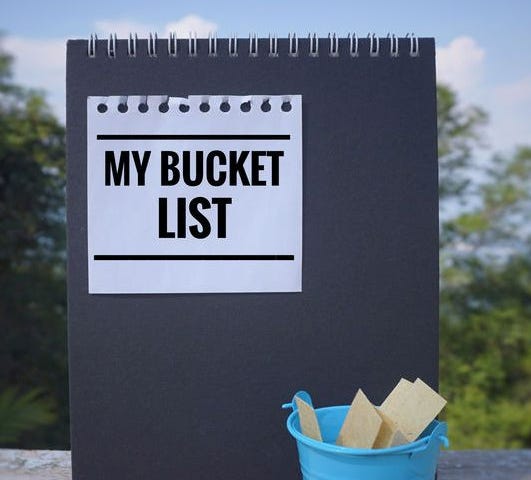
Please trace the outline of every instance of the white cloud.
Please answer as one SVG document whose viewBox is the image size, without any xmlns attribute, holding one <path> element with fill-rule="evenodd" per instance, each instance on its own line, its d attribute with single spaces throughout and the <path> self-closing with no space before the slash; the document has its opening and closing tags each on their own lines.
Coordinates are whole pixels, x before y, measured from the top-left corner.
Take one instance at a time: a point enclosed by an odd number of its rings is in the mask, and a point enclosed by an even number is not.
<svg viewBox="0 0 531 480">
<path fill-rule="evenodd" d="M 166 35 L 171 32 L 176 32 L 179 37 L 187 37 L 190 33 L 194 33 L 201 38 L 207 37 L 210 32 L 215 32 L 218 27 L 215 23 L 192 14 L 184 17 L 178 21 L 168 23 L 165 27 L 165 33 Z"/>
<path fill-rule="evenodd" d="M 446 84 L 459 93 L 459 101 L 468 104 L 478 105 L 487 111 L 489 115 L 489 122 L 485 132 L 488 145 L 497 151 L 511 151 L 514 146 L 520 144 L 531 144 L 531 132 L 529 128 L 531 121 L 531 74 L 517 81 L 502 85 L 489 85 L 484 76 L 484 70 L 486 66 L 486 52 L 474 39 L 468 36 L 461 36 L 454 39 L 447 45 L 437 49 L 437 81 Z"/>
<path fill-rule="evenodd" d="M 133 21 L 135 20 L 121 19 L 116 20 L 102 19 L 104 20 L 99 20 L 94 23 L 95 30 L 99 37 L 106 38 L 110 34 L 116 34 L 118 38 L 128 38 L 129 33 L 137 33 L 139 37 L 146 37 L 151 32 L 156 32 L 156 27 L 155 26 Z"/>
<path fill-rule="evenodd" d="M 47 92 L 47 97 L 52 107 L 61 119 L 65 119 L 65 96 L 64 92 L 65 76 L 66 39 L 33 39 L 15 36 L 5 36 L 1 42 L 2 48 L 14 57 L 14 78 L 16 82 L 24 86 L 43 90 Z"/>
<path fill-rule="evenodd" d="M 160 26 L 144 24 L 133 20 L 125 19 L 120 19 L 114 20 L 106 19 L 97 21 L 94 25 L 96 32 L 101 38 L 105 38 L 112 33 L 116 33 L 118 38 L 127 38 L 130 33 L 137 33 L 139 37 L 146 37 L 151 32 L 157 32 L 159 35 L 166 36 L 171 32 L 176 32 L 179 37 L 183 38 L 187 38 L 190 33 L 195 33 L 200 38 L 207 37 L 210 32 L 215 32 L 218 28 L 217 24 L 211 21 L 194 14 L 190 14 L 178 20 L 170 22 L 160 28 Z"/>
<path fill-rule="evenodd" d="M 451 41 L 448 45 L 437 49 L 437 57 L 436 55 L 438 81 L 449 85 L 458 91 L 462 93 L 476 86 L 481 82 L 483 75 L 485 52 L 472 37 L 465 36 L 460 36 Z"/>
</svg>

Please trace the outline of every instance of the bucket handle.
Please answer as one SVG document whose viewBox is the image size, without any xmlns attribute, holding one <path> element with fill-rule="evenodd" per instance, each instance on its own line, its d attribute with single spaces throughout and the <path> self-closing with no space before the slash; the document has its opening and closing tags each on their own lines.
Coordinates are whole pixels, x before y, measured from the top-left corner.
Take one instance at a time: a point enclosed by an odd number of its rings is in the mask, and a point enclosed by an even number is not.
<svg viewBox="0 0 531 480">
<path fill-rule="evenodd" d="M 446 449 L 449 448 L 450 444 L 448 437 L 444 435 L 440 435 L 439 434 L 438 439 L 441 443 Z"/>
<path fill-rule="evenodd" d="M 298 397 L 313 407 L 313 405 L 311 397 L 309 393 L 303 390 L 299 390 L 293 397 L 291 402 L 282 404 L 282 409 L 290 409 L 290 408 L 294 411 L 298 410 L 295 398 Z"/>
<path fill-rule="evenodd" d="M 411 456 L 421 452 L 425 451 L 428 447 L 430 443 L 430 438 L 428 438 L 426 442 L 407 453 Z M 441 434 L 436 437 L 436 438 L 444 448 L 448 448 L 449 446 L 449 440 L 447 436 L 442 434 Z"/>
</svg>

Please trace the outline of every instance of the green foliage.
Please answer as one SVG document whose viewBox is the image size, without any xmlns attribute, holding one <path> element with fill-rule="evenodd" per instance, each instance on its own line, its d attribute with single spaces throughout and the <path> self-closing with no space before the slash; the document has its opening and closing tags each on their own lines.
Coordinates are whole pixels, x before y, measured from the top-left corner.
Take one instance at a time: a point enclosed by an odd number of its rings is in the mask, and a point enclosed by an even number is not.
<svg viewBox="0 0 531 480">
<path fill-rule="evenodd" d="M 450 197 L 463 196 L 470 182 L 467 170 L 471 165 L 473 149 L 479 144 L 481 138 L 480 134 L 481 128 L 487 121 L 487 114 L 481 109 L 476 107 L 462 108 L 458 105 L 456 94 L 447 87 L 440 85 L 437 89 L 438 142 L 440 197 L 442 201 Z"/>
<path fill-rule="evenodd" d="M 18 395 L 16 388 L 10 388 L 0 393 L 0 444 L 6 444 L 16 442 L 20 437 L 23 432 L 32 430 L 38 427 L 52 424 L 56 419 L 53 409 L 53 403 L 48 399 L 42 398 L 40 391 L 36 389 L 30 391 L 23 395 Z"/>
<path fill-rule="evenodd" d="M 41 94 L 25 90 L 11 83 L 11 59 L 0 51 L 0 232 L 0 315 L 3 335 L 0 353 L 0 391 L 11 392 L 13 387 L 20 387 L 21 394 L 20 400 L 37 411 L 39 399 L 35 391 L 42 392 L 47 398 L 51 398 L 57 409 L 57 422 L 48 428 L 45 421 L 32 423 L 35 428 L 21 437 L 11 435 L 12 441 L 4 446 L 47 447 L 65 448 L 68 444 L 68 407 L 66 353 L 65 225 L 64 216 L 65 155 L 64 130 L 49 110 Z M 41 413 L 46 412 L 47 404 L 41 404 Z"/>
<path fill-rule="evenodd" d="M 531 148 L 521 147 L 510 156 L 495 156 L 481 172 L 481 179 L 473 187 L 457 180 L 457 188 L 443 189 L 440 199 L 459 200 L 465 192 L 473 197 L 472 207 L 462 207 L 441 224 L 441 296 L 440 309 L 441 331 L 441 391 L 450 401 L 443 416 L 448 420 L 453 448 L 530 448 L 531 441 L 531 231 L 528 227 L 531 213 Z M 464 171 L 470 167 L 473 144 L 469 142 L 473 137 L 466 135 L 467 148 L 461 150 L 462 158 L 456 169 Z M 457 111 L 455 99 L 444 88 L 443 95 L 450 104 L 444 110 Z M 464 122 L 475 132 L 483 119 L 478 118 L 475 123 Z M 458 129 L 449 135 L 460 135 L 464 132 Z M 440 170 L 446 169 L 443 157 Z"/>
<path fill-rule="evenodd" d="M 468 281 L 454 283 L 452 278 L 445 278 L 445 287 L 442 292 L 441 329 L 441 389 L 450 401 L 446 414 L 451 427 L 454 448 L 476 448 L 529 447 L 531 443 L 531 317 L 531 256 L 517 255 L 501 265 L 488 266 L 476 259 L 465 259 L 459 268 L 468 274 Z"/>
<path fill-rule="evenodd" d="M 450 219 L 443 224 L 442 236 L 444 249 L 448 251 L 453 251 L 460 245 L 466 244 L 468 248 L 476 251 L 480 249 L 494 251 L 504 247 L 517 251 L 517 246 L 520 250 L 530 244 L 529 231 L 524 228 L 531 220 L 531 148 L 521 147 L 511 156 L 495 156 L 483 173 L 485 179 L 482 184 L 478 186 L 475 196 L 478 205 L 471 210 L 460 211 L 458 215 Z"/>
</svg>

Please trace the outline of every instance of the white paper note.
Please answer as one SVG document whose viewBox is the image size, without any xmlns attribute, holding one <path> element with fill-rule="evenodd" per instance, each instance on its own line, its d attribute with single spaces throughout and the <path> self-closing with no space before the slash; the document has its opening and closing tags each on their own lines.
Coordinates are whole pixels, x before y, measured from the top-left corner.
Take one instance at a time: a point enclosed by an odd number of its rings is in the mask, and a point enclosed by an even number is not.
<svg viewBox="0 0 531 480">
<path fill-rule="evenodd" d="M 249 97 L 233 96 L 191 96 L 185 99 L 160 96 L 138 97 L 88 97 L 88 151 L 87 160 L 89 293 L 297 292 L 301 290 L 302 246 L 302 140 L 301 95 L 270 96 L 254 95 Z M 270 111 L 262 111 L 263 99 L 269 99 Z M 117 105 L 127 103 L 127 112 L 119 113 Z M 284 111 L 281 105 L 289 99 L 291 111 Z M 250 102 L 250 111 L 242 111 L 240 104 Z M 231 109 L 225 113 L 219 106 L 227 102 Z M 146 103 L 149 109 L 143 114 L 138 107 Z M 158 111 L 161 104 L 168 105 L 168 112 Z M 201 103 L 208 103 L 209 111 L 201 111 Z"/>
</svg>

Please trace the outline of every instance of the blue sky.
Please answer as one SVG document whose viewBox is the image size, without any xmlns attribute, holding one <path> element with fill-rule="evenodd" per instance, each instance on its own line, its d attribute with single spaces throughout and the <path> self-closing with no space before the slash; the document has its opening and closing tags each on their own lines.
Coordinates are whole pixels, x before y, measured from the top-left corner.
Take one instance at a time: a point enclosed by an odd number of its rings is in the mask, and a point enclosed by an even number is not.
<svg viewBox="0 0 531 480">
<path fill-rule="evenodd" d="M 463 102 L 482 105 L 491 114 L 491 125 L 487 132 L 487 140 L 494 150 L 510 150 L 514 144 L 531 144 L 531 1 L 516 0 L 503 2 L 469 0 L 432 2 L 427 0 L 385 1 L 289 2 L 285 1 L 251 2 L 234 1 L 230 2 L 109 1 L 93 0 L 81 2 L 65 1 L 14 1 L 0 0 L 0 30 L 4 32 L 3 48 L 14 54 L 16 79 L 24 84 L 45 89 L 52 105 L 60 117 L 64 119 L 64 43 L 67 38 L 86 38 L 93 30 L 102 35 L 115 31 L 121 36 L 131 29 L 142 34 L 152 30 L 164 36 L 167 31 L 175 30 L 184 37 L 191 28 L 200 34 L 214 29 L 220 37 L 236 33 L 244 37 L 251 31 L 263 35 L 274 32 L 281 36 L 293 31 L 302 36 L 314 31 L 325 37 L 330 30 L 343 35 L 353 31 L 360 35 L 375 32 L 382 37 L 391 31 L 402 36 L 409 31 L 421 36 L 435 36 L 438 48 L 438 77 L 457 90 Z"/>
</svg>

